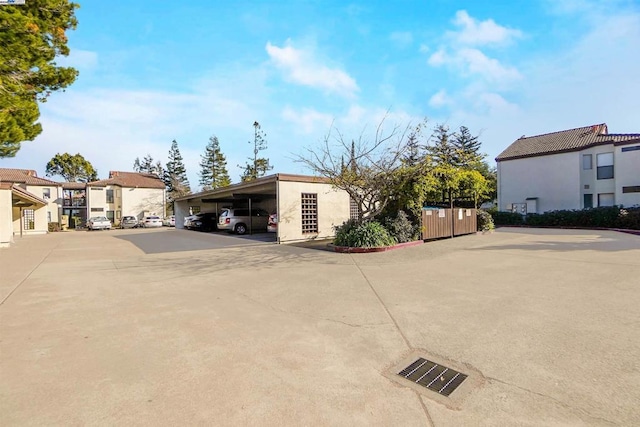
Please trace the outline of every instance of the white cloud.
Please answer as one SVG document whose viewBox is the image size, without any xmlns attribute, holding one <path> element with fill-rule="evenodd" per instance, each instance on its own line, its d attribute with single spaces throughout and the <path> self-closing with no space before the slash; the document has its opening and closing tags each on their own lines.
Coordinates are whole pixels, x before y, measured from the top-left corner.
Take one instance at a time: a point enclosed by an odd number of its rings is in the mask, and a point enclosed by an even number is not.
<svg viewBox="0 0 640 427">
<path fill-rule="evenodd" d="M 444 89 L 441 90 L 434 94 L 429 100 L 428 104 L 432 107 L 437 108 L 441 108 L 448 105 L 452 105 L 452 101 L 449 97 Z"/>
<path fill-rule="evenodd" d="M 517 38 L 523 37 L 520 30 L 508 28 L 497 24 L 494 20 L 490 19 L 483 21 L 479 21 L 470 16 L 465 10 L 461 10 L 456 13 L 454 21 L 455 26 L 461 27 L 459 31 L 449 33 L 459 43 L 465 45 L 497 45 L 506 44 Z"/>
<path fill-rule="evenodd" d="M 441 48 L 430 56 L 428 60 L 428 64 L 433 66 L 435 67 L 443 65 L 450 61 L 450 59 L 447 54 L 445 50 Z"/>
<path fill-rule="evenodd" d="M 436 67 L 448 65 L 457 70 L 462 74 L 468 76 L 481 76 L 486 80 L 492 82 L 499 82 L 503 84 L 522 78 L 520 74 L 516 68 L 502 65 L 497 59 L 491 58 L 486 55 L 480 50 L 473 48 L 462 48 L 449 53 L 444 49 L 440 49 L 431 55 L 428 60 L 429 65 Z"/>
<path fill-rule="evenodd" d="M 513 67 L 503 66 L 498 60 L 488 57 L 478 49 L 468 48 L 459 50 L 458 57 L 466 68 L 469 73 L 482 75 L 482 76 L 491 81 L 505 81 L 517 79 L 521 77 L 519 72 Z"/>
<path fill-rule="evenodd" d="M 430 51 L 430 50 L 429 46 L 425 44 L 421 44 L 419 47 L 419 52 L 422 53 L 426 53 Z"/>
<path fill-rule="evenodd" d="M 398 31 L 390 33 L 389 39 L 393 42 L 398 46 L 402 48 L 408 47 L 413 41 L 413 36 L 411 32 L 405 31 Z"/>
<path fill-rule="evenodd" d="M 350 97 L 354 96 L 359 89 L 355 80 L 344 71 L 338 68 L 331 68 L 319 62 L 310 51 L 294 48 L 288 40 L 284 47 L 278 47 L 268 42 L 266 46 L 266 51 L 274 64 L 285 73 L 285 79 L 291 82 L 305 86 L 322 89 L 328 92 Z"/>
<path fill-rule="evenodd" d="M 310 134 L 311 133 L 318 130 L 318 128 L 323 131 L 329 128 L 333 120 L 331 115 L 319 112 L 317 110 L 310 108 L 304 108 L 299 111 L 297 111 L 287 105 L 282 112 L 282 116 L 285 120 L 293 123 L 295 127 L 291 130 L 297 130 L 302 129 L 302 133 Z"/>
</svg>

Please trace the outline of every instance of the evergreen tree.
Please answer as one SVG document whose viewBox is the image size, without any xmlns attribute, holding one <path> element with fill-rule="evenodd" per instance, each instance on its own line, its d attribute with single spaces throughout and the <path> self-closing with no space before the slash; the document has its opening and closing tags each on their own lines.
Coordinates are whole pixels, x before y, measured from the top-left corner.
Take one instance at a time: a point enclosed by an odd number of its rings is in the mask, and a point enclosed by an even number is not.
<svg viewBox="0 0 640 427">
<path fill-rule="evenodd" d="M 168 160 L 164 174 L 164 179 L 168 192 L 168 198 L 170 202 L 177 198 L 188 194 L 191 192 L 183 160 L 179 150 L 177 141 L 173 140 L 169 151 Z"/>
<path fill-rule="evenodd" d="M 204 155 L 202 155 L 200 164 L 201 168 L 200 177 L 200 184 L 204 190 L 207 189 L 214 189 L 230 185 L 231 183 L 227 168 L 227 163 L 226 158 L 221 151 L 219 141 L 216 136 L 209 137 L 209 142 L 206 147 Z"/>
<path fill-rule="evenodd" d="M 97 180 L 97 172 L 89 161 L 79 154 L 73 155 L 66 153 L 62 154 L 58 153 L 46 164 L 46 175 L 51 176 L 58 175 L 63 177 L 67 182 L 89 182 Z"/>
<path fill-rule="evenodd" d="M 267 148 L 266 134 L 262 131 L 259 123 L 256 120 L 253 125 L 254 127 L 254 140 L 248 142 L 254 146 L 253 154 L 253 158 L 249 158 L 249 162 L 244 166 L 244 171 L 240 178 L 244 182 L 253 180 L 266 174 L 266 172 L 274 168 L 269 163 L 269 159 L 265 158 L 259 158 L 258 155 L 260 151 L 268 149 Z"/>
<path fill-rule="evenodd" d="M 79 71 L 71 67 L 63 67 L 56 65 L 62 57 L 69 55 L 68 38 L 67 31 L 75 29 L 77 24 L 75 9 L 80 6 L 67 0 L 29 0 L 20 5 L 0 5 L 0 158 L 15 156 L 23 141 L 33 141 L 42 131 L 42 126 L 38 121 L 40 114 L 38 102 L 45 102 L 51 93 L 65 89 L 75 81 Z"/>
<path fill-rule="evenodd" d="M 165 177 L 164 176 L 164 168 L 159 160 L 155 162 L 153 158 L 150 154 L 147 154 L 142 161 L 137 157 L 134 162 L 133 168 L 135 172 L 142 173 L 154 174 L 161 178 Z"/>
<path fill-rule="evenodd" d="M 485 158 L 484 154 L 480 153 L 481 143 L 478 136 L 473 136 L 467 127 L 461 126 L 458 133 L 453 134 L 451 139 L 452 145 L 457 152 L 456 155 L 456 162 L 459 166 L 466 167 L 472 167 L 481 162 Z"/>
</svg>

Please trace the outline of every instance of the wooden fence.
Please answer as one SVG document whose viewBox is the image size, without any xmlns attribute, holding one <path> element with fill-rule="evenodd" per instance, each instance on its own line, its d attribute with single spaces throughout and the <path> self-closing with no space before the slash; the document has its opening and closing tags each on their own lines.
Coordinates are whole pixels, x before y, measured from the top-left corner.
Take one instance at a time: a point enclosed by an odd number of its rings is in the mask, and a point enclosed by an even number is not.
<svg viewBox="0 0 640 427">
<path fill-rule="evenodd" d="M 452 209 L 426 208 L 422 212 L 422 236 L 423 240 L 427 240 L 475 233 L 477 230 L 477 214 L 476 209 L 456 208 Z"/>
</svg>

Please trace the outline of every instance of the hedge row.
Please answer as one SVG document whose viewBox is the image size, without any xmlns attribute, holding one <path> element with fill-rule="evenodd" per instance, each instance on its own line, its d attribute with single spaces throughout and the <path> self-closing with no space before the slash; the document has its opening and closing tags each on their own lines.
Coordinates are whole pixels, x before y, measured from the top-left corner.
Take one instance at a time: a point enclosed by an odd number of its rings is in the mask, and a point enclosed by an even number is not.
<svg viewBox="0 0 640 427">
<path fill-rule="evenodd" d="M 589 227 L 616 228 L 640 230 L 640 207 L 631 208 L 609 207 L 594 208 L 581 210 L 559 210 L 546 212 L 542 214 L 528 214 L 525 216 L 517 213 L 505 212 L 491 212 L 496 225 L 517 225 L 571 227 Z"/>
</svg>

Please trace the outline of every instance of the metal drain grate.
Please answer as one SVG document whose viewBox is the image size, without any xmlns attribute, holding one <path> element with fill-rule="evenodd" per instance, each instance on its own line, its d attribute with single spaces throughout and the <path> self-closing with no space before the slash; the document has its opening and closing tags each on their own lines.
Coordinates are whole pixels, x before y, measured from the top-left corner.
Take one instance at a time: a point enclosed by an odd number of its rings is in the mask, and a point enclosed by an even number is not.
<svg viewBox="0 0 640 427">
<path fill-rule="evenodd" d="M 425 387 L 442 395 L 448 397 L 467 377 L 467 375 L 425 359 L 420 358 L 397 374 L 415 383 Z"/>
</svg>

